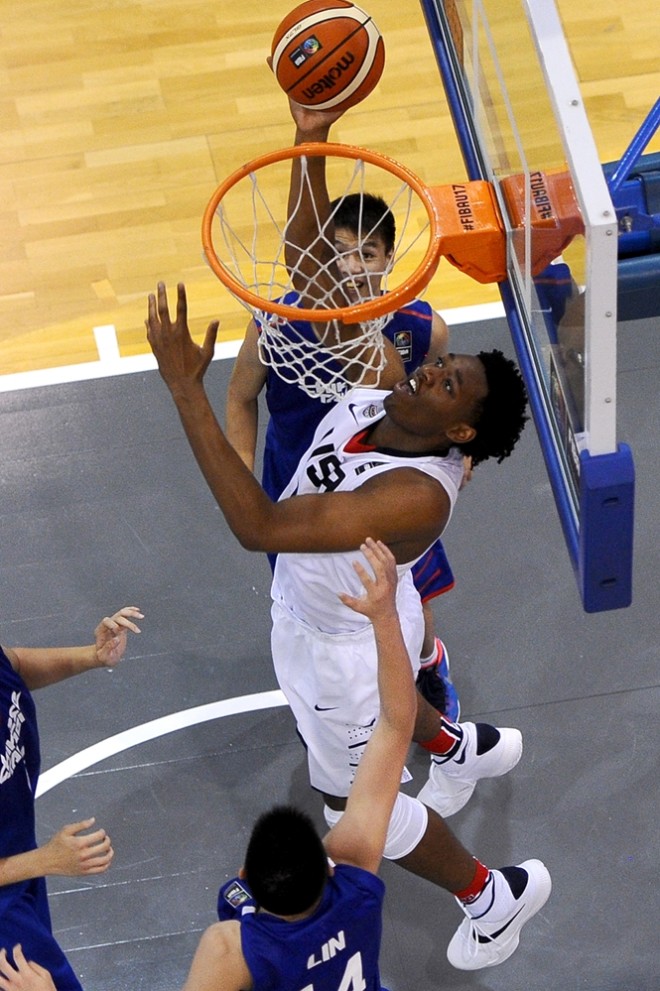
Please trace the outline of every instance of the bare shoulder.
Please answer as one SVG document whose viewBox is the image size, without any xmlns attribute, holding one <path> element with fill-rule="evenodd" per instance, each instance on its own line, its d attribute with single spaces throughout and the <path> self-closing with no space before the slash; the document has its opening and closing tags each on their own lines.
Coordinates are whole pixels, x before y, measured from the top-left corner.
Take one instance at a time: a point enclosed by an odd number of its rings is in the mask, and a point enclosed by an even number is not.
<svg viewBox="0 0 660 991">
<path fill-rule="evenodd" d="M 211 925 L 202 935 L 193 959 L 188 977 L 184 986 L 184 991 L 251 991 L 253 985 L 250 973 L 242 953 L 240 923 L 236 920 L 228 920 Z"/>
<path fill-rule="evenodd" d="M 259 350 L 259 331 L 253 319 L 248 325 L 244 339 L 238 352 L 233 366 L 228 389 L 228 399 L 243 401 L 256 398 L 266 383 L 267 375 L 267 369 L 260 359 Z"/>
<path fill-rule="evenodd" d="M 449 330 L 444 318 L 435 310 L 433 311 L 429 349 L 425 360 L 430 363 L 436 360 L 438 356 L 446 353 L 449 346 Z"/>
</svg>

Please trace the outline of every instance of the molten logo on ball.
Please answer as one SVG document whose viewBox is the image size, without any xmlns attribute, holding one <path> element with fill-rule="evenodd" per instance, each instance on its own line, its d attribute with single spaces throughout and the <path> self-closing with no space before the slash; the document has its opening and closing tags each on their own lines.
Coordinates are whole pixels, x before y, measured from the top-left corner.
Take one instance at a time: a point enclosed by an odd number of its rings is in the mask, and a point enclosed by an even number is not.
<svg viewBox="0 0 660 991">
<path fill-rule="evenodd" d="M 324 76 L 320 77 L 311 85 L 302 90 L 302 94 L 306 99 L 311 100 L 326 91 L 334 88 L 344 72 L 346 72 L 356 59 L 351 52 L 347 52 L 341 58 Z"/>
</svg>

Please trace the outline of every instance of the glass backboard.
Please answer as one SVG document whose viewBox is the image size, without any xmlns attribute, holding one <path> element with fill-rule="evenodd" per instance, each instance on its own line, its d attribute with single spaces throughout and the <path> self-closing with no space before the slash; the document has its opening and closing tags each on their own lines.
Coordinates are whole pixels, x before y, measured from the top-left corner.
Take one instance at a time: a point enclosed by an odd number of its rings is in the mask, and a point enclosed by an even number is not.
<svg viewBox="0 0 660 991">
<path fill-rule="evenodd" d="M 470 179 L 486 179 L 493 184 L 507 233 L 507 280 L 500 287 L 518 358 L 528 387 L 532 409 L 562 525 L 586 611 L 597 611 L 629 605 L 631 592 L 634 469 L 629 448 L 616 442 L 617 219 L 598 157 L 554 0 L 421 0 Z"/>
</svg>

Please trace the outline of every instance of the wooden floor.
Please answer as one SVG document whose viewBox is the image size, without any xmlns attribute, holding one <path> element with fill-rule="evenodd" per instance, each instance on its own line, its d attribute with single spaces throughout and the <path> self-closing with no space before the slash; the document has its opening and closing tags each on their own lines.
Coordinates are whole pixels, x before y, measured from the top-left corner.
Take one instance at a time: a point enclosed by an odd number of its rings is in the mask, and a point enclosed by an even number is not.
<svg viewBox="0 0 660 991">
<path fill-rule="evenodd" d="M 247 315 L 216 281 L 202 260 L 199 228 L 202 211 L 215 185 L 239 164 L 269 149 L 291 143 L 288 107 L 264 63 L 274 26 L 290 7 L 291 1 L 230 0 L 69 0 L 67 4 L 30 0 L 20 4 L 3 1 L 0 41 L 0 226 L 3 248 L 0 264 L 0 374 L 97 359 L 93 327 L 114 324 L 122 356 L 145 352 L 143 321 L 146 295 L 161 277 L 171 283 L 183 278 L 190 288 L 194 329 L 201 329 L 211 317 L 220 315 L 224 340 L 240 337 Z M 374 95 L 344 118 L 333 134 L 337 140 L 372 146 L 400 160 L 437 184 L 462 179 L 465 174 L 419 5 L 407 3 L 405 13 L 391 0 L 369 0 L 368 7 L 387 39 L 386 71 Z M 650 0 L 622 4 L 617 0 L 560 0 L 559 4 L 602 162 L 618 159 L 660 91 L 660 9 Z M 443 266 L 426 296 L 439 309 L 497 300 L 497 289 L 482 286 Z M 648 150 L 660 149 L 658 135 Z"/>
</svg>

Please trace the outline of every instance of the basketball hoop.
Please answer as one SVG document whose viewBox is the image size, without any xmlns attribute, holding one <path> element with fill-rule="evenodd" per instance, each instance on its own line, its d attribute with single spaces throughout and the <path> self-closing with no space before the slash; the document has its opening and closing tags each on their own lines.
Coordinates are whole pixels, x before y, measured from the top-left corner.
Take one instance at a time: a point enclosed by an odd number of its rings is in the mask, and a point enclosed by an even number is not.
<svg viewBox="0 0 660 991">
<path fill-rule="evenodd" d="M 506 277 L 505 234 L 492 189 L 486 182 L 468 182 L 451 186 L 429 187 L 408 168 L 378 152 L 338 143 L 307 143 L 264 154 L 235 171 L 216 189 L 205 210 L 202 227 L 203 247 L 208 263 L 221 282 L 252 314 L 258 324 L 261 359 L 286 380 L 296 382 L 308 395 L 337 397 L 352 386 L 366 381 L 385 366 L 385 344 L 382 331 L 394 312 L 421 295 L 436 271 L 441 255 L 479 281 L 498 281 Z M 355 227 L 358 245 L 343 255 L 334 242 L 335 217 L 342 228 L 341 209 L 349 197 L 360 205 L 367 193 L 380 198 L 379 219 L 364 223 L 361 212 Z M 385 216 L 395 218 L 396 238 L 383 269 L 371 280 L 364 276 L 367 244 L 381 238 Z M 316 204 L 309 174 L 310 162 L 322 157 L 331 203 Z M 294 163 L 300 174 L 299 197 L 287 199 Z M 346 255 L 359 254 L 358 277 L 347 275 Z M 303 244 L 296 243 L 297 217 L 305 216 Z"/>
<path fill-rule="evenodd" d="M 343 143 L 305 143 L 262 155 L 235 171 L 216 189 L 205 211 L 202 227 L 203 248 L 211 268 L 223 284 L 252 311 L 274 314 L 287 320 L 359 324 L 389 314 L 409 302 L 422 292 L 436 271 L 440 258 L 439 218 L 431 190 L 408 168 L 376 152 Z M 397 217 L 399 231 L 392 264 L 383 276 L 387 283 L 382 294 L 356 304 L 336 305 L 331 302 L 306 308 L 283 304 L 279 299 L 294 288 L 292 274 L 287 272 L 283 259 L 286 231 L 284 208 L 272 208 L 267 200 L 282 199 L 282 178 L 288 184 L 288 173 L 280 171 L 276 179 L 267 180 L 265 174 L 269 167 L 290 163 L 294 159 L 319 158 L 355 162 L 339 199 L 353 192 L 374 192 L 383 195 L 383 174 L 397 181 L 395 188 L 389 183 L 390 195 L 384 197 L 392 211 L 398 206 L 404 215 L 403 227 Z M 242 236 L 229 212 L 231 195 L 237 192 L 242 179 L 243 207 L 251 207 L 254 228 Z M 390 277 L 393 266 L 415 250 L 417 254 L 425 238 L 428 242 L 412 272 L 392 286 Z M 334 222 L 331 216 L 325 223 L 320 219 L 319 238 L 327 238 Z M 276 253 L 270 256 L 259 253 L 259 247 L 269 236 Z M 411 213 L 416 198 L 416 230 L 411 235 Z M 249 226 L 245 213 L 241 219 L 242 227 Z M 271 231 L 259 229 L 270 223 Z"/>
</svg>

